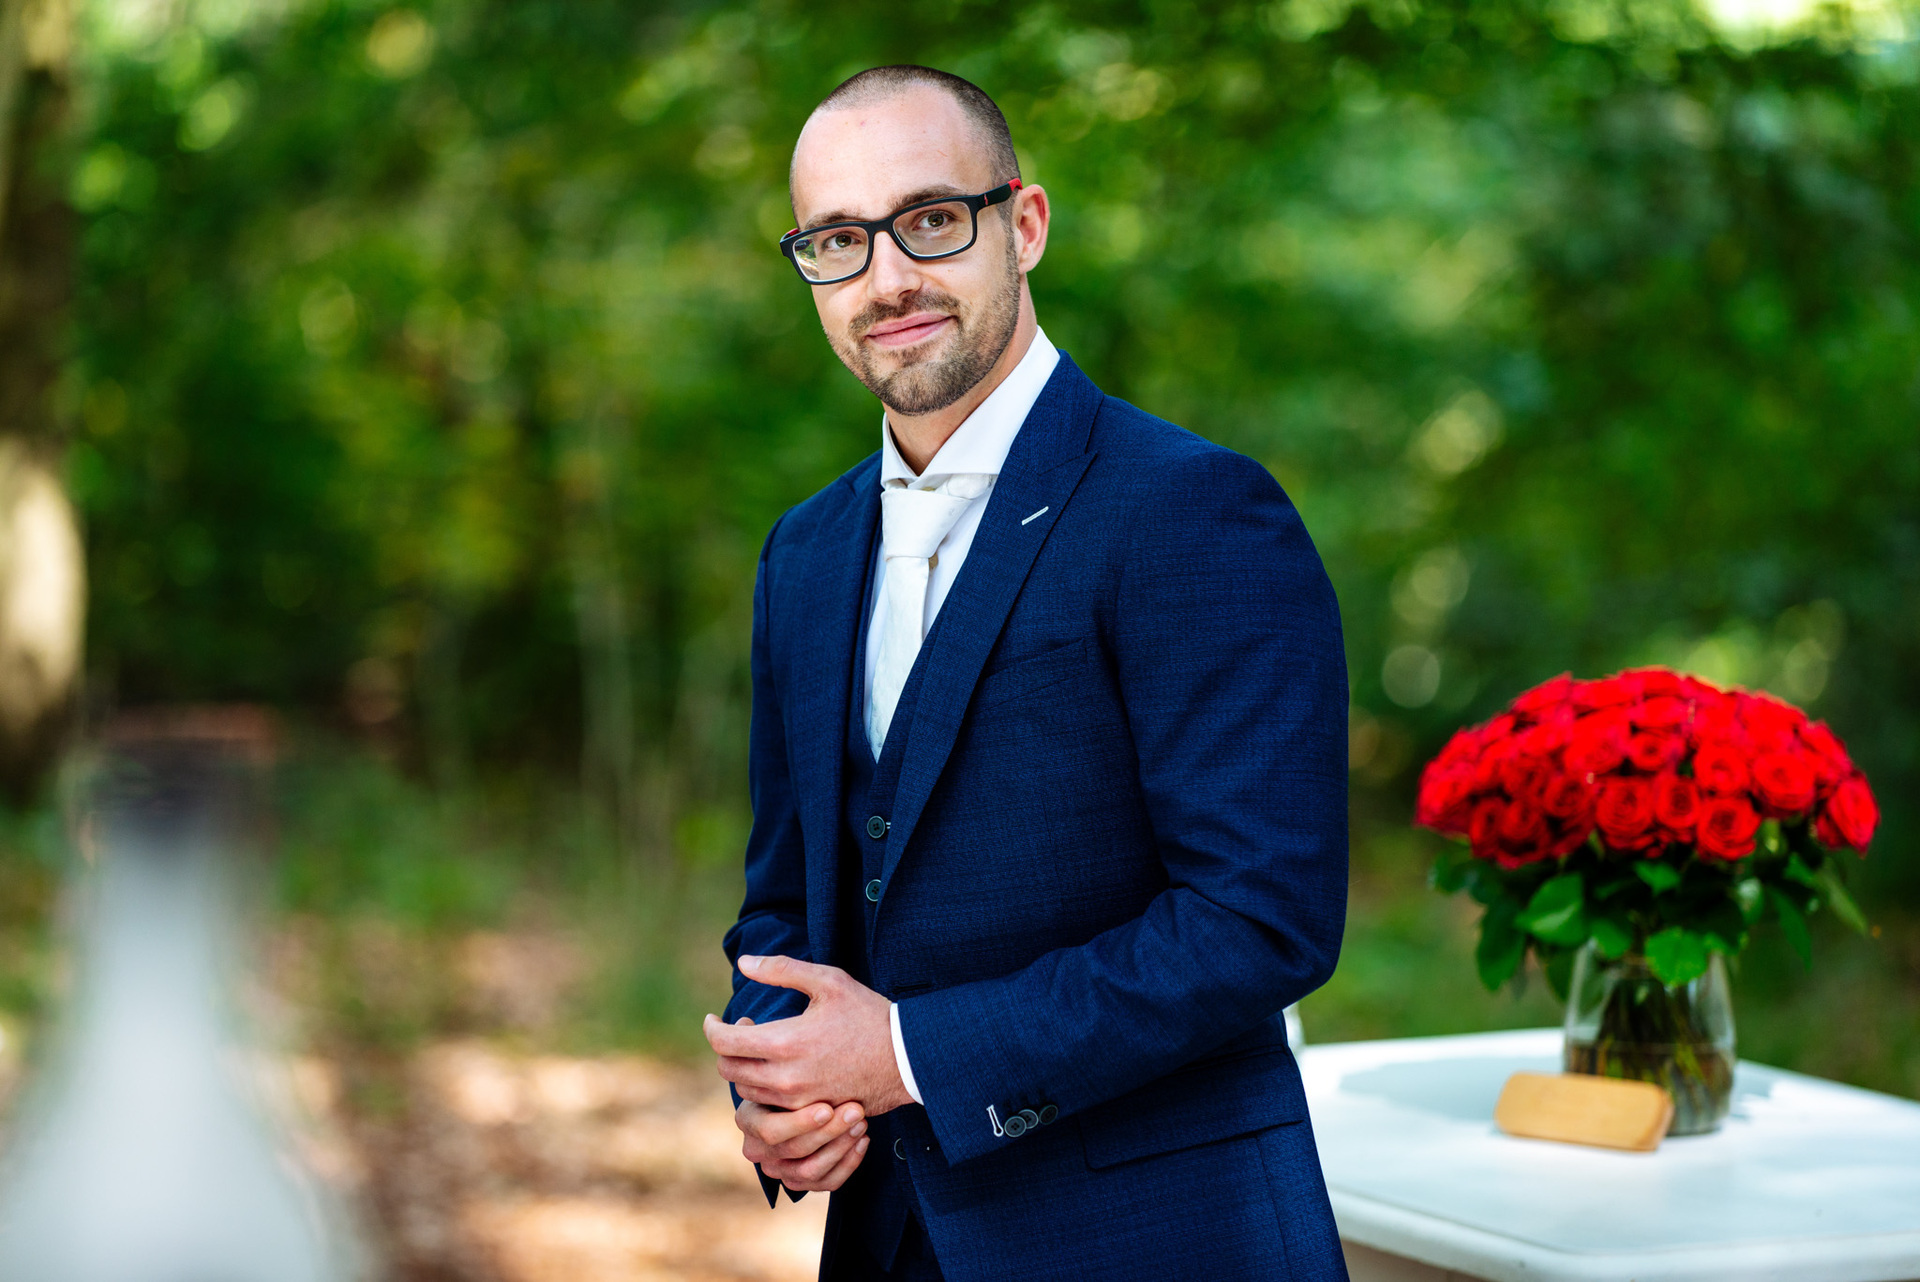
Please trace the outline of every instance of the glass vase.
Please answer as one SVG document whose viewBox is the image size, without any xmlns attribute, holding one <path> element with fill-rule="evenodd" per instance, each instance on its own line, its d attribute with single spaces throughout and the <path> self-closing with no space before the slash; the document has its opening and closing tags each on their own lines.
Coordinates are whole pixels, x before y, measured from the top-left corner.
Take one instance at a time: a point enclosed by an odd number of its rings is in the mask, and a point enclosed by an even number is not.
<svg viewBox="0 0 1920 1282">
<path fill-rule="evenodd" d="M 1576 957 L 1565 1021 L 1564 1068 L 1571 1072 L 1652 1082 L 1665 1088 L 1674 1100 L 1675 1110 L 1669 1136 L 1706 1134 L 1717 1129 L 1730 1109 L 1735 1061 L 1735 1030 L 1730 994 L 1721 955 L 1712 954 L 1706 974 L 1688 983 L 1669 985 L 1654 976 L 1643 955 L 1631 954 L 1609 961 L 1589 943 Z"/>
</svg>

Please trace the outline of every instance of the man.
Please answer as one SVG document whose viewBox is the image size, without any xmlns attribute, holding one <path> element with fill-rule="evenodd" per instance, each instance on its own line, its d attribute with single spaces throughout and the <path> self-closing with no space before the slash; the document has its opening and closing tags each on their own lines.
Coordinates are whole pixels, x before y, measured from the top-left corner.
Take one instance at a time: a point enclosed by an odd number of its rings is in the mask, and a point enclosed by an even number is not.
<svg viewBox="0 0 1920 1282">
<path fill-rule="evenodd" d="M 725 945 L 738 970 L 727 1019 L 705 1026 L 769 1195 L 831 1189 L 823 1278 L 1341 1278 L 1345 1274 L 1281 1012 L 1332 973 L 1344 920 L 1346 683 L 1336 601 L 1298 515 L 1263 468 L 1103 394 L 1039 331 L 1027 282 L 1048 241 L 1048 196 L 1022 183 L 1004 118 L 974 85 L 928 68 L 887 67 L 856 75 L 817 108 L 798 139 L 789 177 L 798 229 L 782 239 L 836 353 L 885 405 L 881 450 L 777 522 L 762 552 L 755 599 L 747 898 Z"/>
</svg>

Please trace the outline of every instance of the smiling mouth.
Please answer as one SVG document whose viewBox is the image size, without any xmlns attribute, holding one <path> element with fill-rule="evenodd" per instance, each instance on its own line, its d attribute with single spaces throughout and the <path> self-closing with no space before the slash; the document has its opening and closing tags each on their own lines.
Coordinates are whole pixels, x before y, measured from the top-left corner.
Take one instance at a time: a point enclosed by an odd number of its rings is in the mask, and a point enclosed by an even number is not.
<svg viewBox="0 0 1920 1282">
<path fill-rule="evenodd" d="M 881 323 L 869 328 L 864 336 L 867 341 L 885 349 L 899 349 L 914 345 L 942 331 L 953 319 L 951 315 L 941 314 L 922 313 Z"/>
</svg>

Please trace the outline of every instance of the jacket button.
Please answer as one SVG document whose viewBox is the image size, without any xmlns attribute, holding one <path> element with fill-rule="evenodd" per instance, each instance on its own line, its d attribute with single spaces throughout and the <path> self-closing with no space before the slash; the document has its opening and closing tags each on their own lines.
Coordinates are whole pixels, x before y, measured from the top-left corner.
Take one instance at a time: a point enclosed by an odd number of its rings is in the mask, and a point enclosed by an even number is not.
<svg viewBox="0 0 1920 1282">
<path fill-rule="evenodd" d="M 1059 1117 L 1059 1111 L 1057 1107 L 1051 1104 L 1046 1104 L 1038 1112 L 1038 1121 L 1040 1125 L 1047 1125 L 1053 1123 Z"/>
<path fill-rule="evenodd" d="M 1031 1109 L 1024 1109 L 1017 1115 L 1025 1124 L 1024 1129 L 1035 1129 L 1041 1122 L 1039 1114 Z"/>
<path fill-rule="evenodd" d="M 882 883 L 878 878 L 868 882 L 865 887 L 865 895 L 868 901 L 877 903 L 880 898 Z"/>
<path fill-rule="evenodd" d="M 1022 1115 L 1012 1115 L 1004 1122 L 1002 1128 L 1006 1136 L 1010 1138 L 1017 1138 L 1023 1135 L 1028 1129 L 1028 1123 Z"/>
<path fill-rule="evenodd" d="M 867 835 L 874 840 L 879 840 L 885 837 L 889 828 L 889 823 L 883 816 L 873 815 L 866 821 L 865 830 Z"/>
<path fill-rule="evenodd" d="M 905 1162 L 907 1158 L 906 1145 L 903 1137 L 896 1138 L 893 1144 L 893 1152 L 896 1159 Z"/>
</svg>

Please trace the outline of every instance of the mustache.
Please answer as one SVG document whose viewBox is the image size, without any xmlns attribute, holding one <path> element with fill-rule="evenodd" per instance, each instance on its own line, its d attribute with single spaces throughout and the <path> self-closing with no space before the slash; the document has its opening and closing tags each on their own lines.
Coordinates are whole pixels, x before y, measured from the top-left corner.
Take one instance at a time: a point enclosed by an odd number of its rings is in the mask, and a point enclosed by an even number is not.
<svg viewBox="0 0 1920 1282">
<path fill-rule="evenodd" d="M 849 334 L 855 339 L 861 338 L 870 328 L 881 322 L 900 318 L 919 312 L 933 312 L 947 314 L 960 321 L 963 306 L 958 298 L 938 289 L 921 289 L 903 297 L 899 303 L 889 303 L 878 300 L 871 302 L 856 315 L 849 324 Z"/>
</svg>

